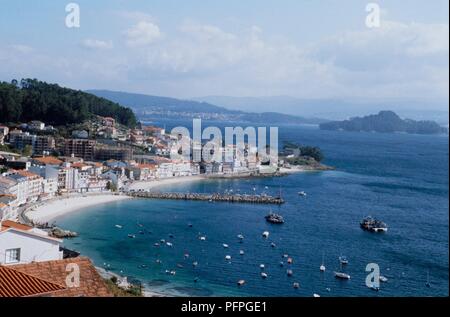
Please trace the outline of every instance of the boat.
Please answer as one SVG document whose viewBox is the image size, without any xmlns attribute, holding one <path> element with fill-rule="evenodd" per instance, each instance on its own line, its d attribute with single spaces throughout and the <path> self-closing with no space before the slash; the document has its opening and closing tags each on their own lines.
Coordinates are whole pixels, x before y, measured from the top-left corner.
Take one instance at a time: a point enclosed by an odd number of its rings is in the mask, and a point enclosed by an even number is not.
<svg viewBox="0 0 450 317">
<path fill-rule="evenodd" d="M 350 280 L 351 276 L 350 278 L 350 275 L 343 272 L 334 272 L 335 277 L 339 279 Z"/>
<path fill-rule="evenodd" d="M 198 240 L 205 241 L 206 241 L 206 237 L 202 236 L 198 238 L 200 239 Z"/>
<path fill-rule="evenodd" d="M 323 272 L 327 271 L 326 270 L 326 268 L 324 264 L 324 254 L 322 254 L 322 262 L 320 267 L 320 271 Z"/>
<path fill-rule="evenodd" d="M 279 263 L 280 267 L 284 267 L 284 262 L 280 261 L 282 262 Z"/>
<path fill-rule="evenodd" d="M 262 272 L 261 275 L 262 278 L 265 279 L 268 277 L 268 274 L 264 272 Z"/>
<path fill-rule="evenodd" d="M 159 247 L 161 245 L 159 243 L 155 243 L 154 245 L 155 247 Z"/>
<path fill-rule="evenodd" d="M 385 223 L 370 216 L 369 216 L 365 218 L 360 222 L 361 229 L 371 232 L 379 233 L 380 232 L 386 232 L 388 231 L 388 227 Z"/>
<path fill-rule="evenodd" d="M 340 264 L 345 265 L 347 265 L 349 262 L 347 258 L 345 257 L 347 256 L 340 256 L 339 259 Z"/>
<path fill-rule="evenodd" d="M 295 289 L 299 289 L 300 288 L 300 284 L 296 282 L 294 283 L 293 284 L 293 288 Z"/>
<path fill-rule="evenodd" d="M 293 275 L 293 271 L 289 269 L 288 271 L 287 269 L 287 274 L 288 276 L 292 276 Z"/>
<path fill-rule="evenodd" d="M 307 196 L 307 193 L 305 191 L 302 191 L 298 192 L 299 197 L 300 196 L 304 196 L 303 197 Z"/>
<path fill-rule="evenodd" d="M 178 266 L 176 267 L 180 268 L 184 268 L 184 266 L 180 263 L 176 265 Z"/>
<path fill-rule="evenodd" d="M 185 259 L 189 258 L 190 254 L 189 256 L 189 253 L 185 253 L 184 256 Z"/>
<path fill-rule="evenodd" d="M 265 265 L 264 264 L 260 264 L 260 269 L 264 270 L 265 269 Z"/>
<path fill-rule="evenodd" d="M 282 224 L 284 223 L 284 219 L 281 215 L 272 213 L 268 214 L 270 215 L 265 216 L 266 221 L 273 224 Z"/>
<path fill-rule="evenodd" d="M 124 227 L 121 225 L 115 225 L 116 228 L 121 229 Z"/>
<path fill-rule="evenodd" d="M 233 258 L 229 255 L 227 255 L 226 257 L 225 255 L 225 259 L 228 261 L 229 261 Z"/>
<path fill-rule="evenodd" d="M 168 242 L 165 244 L 169 247 L 173 247 L 173 244 L 170 242 Z"/>
<path fill-rule="evenodd" d="M 293 259 L 292 258 L 288 258 L 287 261 L 288 264 L 292 264 L 293 263 Z"/>
<path fill-rule="evenodd" d="M 237 238 L 242 241 L 243 239 L 244 241 L 244 236 L 242 234 L 238 234 L 240 235 L 237 235 Z"/>
<path fill-rule="evenodd" d="M 239 253 L 241 254 L 239 255 L 244 255 L 246 253 L 242 250 L 241 249 Z"/>
<path fill-rule="evenodd" d="M 379 281 L 385 283 L 388 281 L 388 278 L 384 277 L 386 276 L 381 276 L 380 274 L 379 279 Z"/>
<path fill-rule="evenodd" d="M 198 263 L 199 262 L 195 261 L 192 263 L 193 267 L 199 266 L 198 265 Z"/>
<path fill-rule="evenodd" d="M 314 293 L 313 296 L 315 298 L 319 298 L 322 297 L 318 294 Z"/>
<path fill-rule="evenodd" d="M 133 239 L 137 237 L 133 234 L 128 234 L 128 237 Z"/>
<path fill-rule="evenodd" d="M 244 280 L 240 280 L 237 282 L 238 286 L 242 286 L 247 282 Z"/>
<path fill-rule="evenodd" d="M 224 249 L 225 248 L 229 248 L 229 245 L 227 244 L 223 244 Z"/>
<path fill-rule="evenodd" d="M 272 248 L 275 248 L 276 246 L 276 244 L 272 242 L 271 245 Z"/>
<path fill-rule="evenodd" d="M 268 238 L 270 234 L 268 231 L 264 231 L 262 235 L 264 238 Z"/>
</svg>

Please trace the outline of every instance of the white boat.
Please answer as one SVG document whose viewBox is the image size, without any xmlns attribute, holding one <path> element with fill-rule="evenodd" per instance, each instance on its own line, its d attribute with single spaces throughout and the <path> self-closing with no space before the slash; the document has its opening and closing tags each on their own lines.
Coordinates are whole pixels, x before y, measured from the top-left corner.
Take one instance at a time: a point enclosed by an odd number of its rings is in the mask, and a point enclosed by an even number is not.
<svg viewBox="0 0 450 317">
<path fill-rule="evenodd" d="M 137 237 L 133 234 L 128 234 L 128 237 L 133 239 Z"/>
<path fill-rule="evenodd" d="M 320 271 L 323 272 L 327 271 L 326 270 L 326 268 L 324 264 L 324 254 L 322 254 L 322 262 L 320 267 Z"/>
<path fill-rule="evenodd" d="M 381 276 L 380 274 L 379 279 L 379 281 L 385 283 L 388 281 L 388 278 L 384 277 L 386 276 Z"/>
<path fill-rule="evenodd" d="M 193 262 L 192 266 L 193 265 L 195 268 L 198 264 L 198 263 L 197 261 Z"/>
<path fill-rule="evenodd" d="M 293 284 L 294 289 L 299 289 L 300 288 L 300 284 L 296 282 L 294 283 Z"/>
<path fill-rule="evenodd" d="M 226 257 L 225 255 L 225 259 L 228 261 L 229 261 L 233 258 L 229 255 L 227 255 Z"/>
<path fill-rule="evenodd" d="M 115 225 L 116 228 L 121 229 L 124 227 L 121 225 Z"/>
<path fill-rule="evenodd" d="M 271 247 L 274 248 L 276 248 L 276 244 L 275 243 L 271 243 Z"/>
<path fill-rule="evenodd" d="M 244 240 L 244 236 L 242 234 L 238 234 L 240 235 L 237 235 L 237 238 L 241 240 Z"/>
<path fill-rule="evenodd" d="M 287 269 L 287 274 L 288 276 L 292 276 L 293 275 L 293 271 L 289 269 L 288 271 Z"/>
<path fill-rule="evenodd" d="M 335 277 L 339 279 L 350 280 L 351 276 L 349 274 L 342 272 L 334 272 Z"/>
<path fill-rule="evenodd" d="M 165 244 L 169 247 L 173 247 L 173 244 L 169 242 L 168 242 Z"/>
<path fill-rule="evenodd" d="M 314 293 L 313 296 L 315 298 L 319 298 L 322 297 L 318 294 Z"/>
<path fill-rule="evenodd" d="M 262 272 L 261 275 L 262 278 L 266 279 L 268 276 L 268 274 L 264 272 Z"/>
<path fill-rule="evenodd" d="M 301 191 L 297 194 L 300 196 L 304 196 L 303 197 L 307 196 L 307 193 L 305 191 Z"/>
<path fill-rule="evenodd" d="M 268 238 L 270 234 L 268 231 L 264 231 L 262 235 L 264 238 Z"/>
<path fill-rule="evenodd" d="M 239 255 L 244 255 L 246 253 L 242 250 L 241 249 L 239 253 L 241 254 Z"/>
<path fill-rule="evenodd" d="M 229 248 L 229 245 L 227 244 L 223 244 L 224 249 L 225 248 Z"/>
<path fill-rule="evenodd" d="M 264 264 L 260 264 L 260 269 L 264 270 L 265 269 L 265 265 Z"/>
<path fill-rule="evenodd" d="M 247 282 L 244 280 L 240 280 L 237 282 L 238 286 L 242 286 Z"/>
<path fill-rule="evenodd" d="M 202 236 L 198 238 L 200 239 L 198 240 L 205 241 L 206 241 L 206 237 Z"/>
</svg>

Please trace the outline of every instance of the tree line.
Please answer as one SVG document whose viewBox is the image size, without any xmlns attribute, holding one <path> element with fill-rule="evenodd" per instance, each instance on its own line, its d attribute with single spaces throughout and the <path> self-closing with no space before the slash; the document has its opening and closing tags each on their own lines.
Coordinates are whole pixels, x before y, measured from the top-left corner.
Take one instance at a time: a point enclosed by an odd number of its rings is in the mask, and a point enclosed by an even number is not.
<svg viewBox="0 0 450 317">
<path fill-rule="evenodd" d="M 135 115 L 131 109 L 110 101 L 79 90 L 75 90 L 61 87 L 56 84 L 50 84 L 34 79 L 23 79 L 19 81 L 13 79 L 11 83 L 5 82 L 0 82 L 0 122 L 10 123 L 27 122 L 34 120 L 39 120 L 55 126 L 60 126 L 68 124 L 79 123 L 91 118 L 96 115 L 114 118 L 119 123 L 131 127 L 135 127 L 137 123 Z"/>
</svg>

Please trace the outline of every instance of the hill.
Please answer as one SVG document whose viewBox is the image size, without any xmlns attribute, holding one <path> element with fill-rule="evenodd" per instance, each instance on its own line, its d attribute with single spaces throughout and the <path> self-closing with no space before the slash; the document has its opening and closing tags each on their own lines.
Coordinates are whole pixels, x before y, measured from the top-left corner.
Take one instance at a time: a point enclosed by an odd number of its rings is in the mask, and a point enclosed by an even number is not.
<svg viewBox="0 0 450 317">
<path fill-rule="evenodd" d="M 397 132 L 401 132 L 419 134 L 435 134 L 448 133 L 447 129 L 442 127 L 434 121 L 418 121 L 407 119 L 402 119 L 395 113 L 391 111 L 382 111 L 377 114 L 363 117 L 357 117 L 342 121 L 336 121 L 324 123 L 320 125 L 320 128 L 324 130 L 335 130 L 377 132 L 388 133 Z"/>
<path fill-rule="evenodd" d="M 104 90 L 88 90 L 88 92 L 96 95 L 130 107 L 136 112 L 140 119 L 165 117 L 188 118 L 193 118 L 200 117 L 206 119 L 213 119 L 227 121 L 237 121 L 263 123 L 270 123 L 309 124 L 318 124 L 326 120 L 303 118 L 303 117 L 273 112 L 263 112 L 261 113 L 241 111 L 229 109 L 206 102 L 202 102 L 191 100 L 183 100 L 172 98 L 130 93 Z"/>
<path fill-rule="evenodd" d="M 23 79 L 19 82 L 14 80 L 10 83 L 4 82 L 0 82 L 0 122 L 28 122 L 34 120 L 39 120 L 55 126 L 76 123 L 80 123 L 90 118 L 95 115 L 113 117 L 119 123 L 133 128 L 137 123 L 136 117 L 131 109 L 127 108 L 103 98 L 81 91 L 61 87 L 56 84 L 50 84 L 34 79 Z"/>
</svg>

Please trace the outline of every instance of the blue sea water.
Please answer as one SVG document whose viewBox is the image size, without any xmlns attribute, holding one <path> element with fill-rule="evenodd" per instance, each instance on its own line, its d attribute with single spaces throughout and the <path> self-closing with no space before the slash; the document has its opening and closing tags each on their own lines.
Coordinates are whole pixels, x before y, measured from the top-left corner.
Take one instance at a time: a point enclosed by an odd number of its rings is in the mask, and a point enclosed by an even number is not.
<svg viewBox="0 0 450 317">
<path fill-rule="evenodd" d="M 431 136 L 320 131 L 316 126 L 280 126 L 280 139 L 321 147 L 326 156 L 325 163 L 336 167 L 336 171 L 298 174 L 277 178 L 234 180 L 212 180 L 161 188 L 165 191 L 196 192 L 222 192 L 229 189 L 243 193 L 262 192 L 277 195 L 281 189 L 287 204 L 271 209 L 284 215 L 286 223 L 280 226 L 266 224 L 264 217 L 270 210 L 271 206 L 220 203 L 147 200 L 134 200 L 111 203 L 66 215 L 56 220 L 58 225 L 80 233 L 80 237 L 65 241 L 65 246 L 79 251 L 88 256 L 99 266 L 108 265 L 111 270 L 137 280 L 150 289 L 172 295 L 207 296 L 312 296 L 313 292 L 325 296 L 448 296 L 448 220 L 449 210 L 448 187 L 448 136 Z M 389 224 L 389 231 L 385 234 L 370 234 L 359 229 L 359 220 L 368 215 L 376 216 Z M 378 293 L 365 286 L 367 263 L 377 263 L 388 282 L 381 285 L 381 289 Z M 344 270 L 351 275 L 351 281 L 339 281 L 334 278 L 333 271 L 339 269 L 339 255 L 346 255 L 350 262 Z M 295 274 L 291 277 L 286 274 L 287 266 L 279 267 L 285 253 L 295 260 L 290 267 Z M 173 243 L 173 247 L 153 247 L 161 238 Z M 268 279 L 261 279 L 260 264 L 265 264 Z M 325 274 L 318 271 L 323 257 L 327 268 Z M 241 279 L 247 280 L 245 286 L 239 288 L 236 283 Z M 146 234 L 139 234 L 138 222 L 144 226 Z M 170 128 L 183 122 L 163 122 Z M 176 270 L 176 276 L 166 275 L 165 270 Z M 308 197 L 299 197 L 297 193 L 304 190 L 308 193 Z M 239 243 L 238 234 L 246 236 L 243 244 Z M 271 233 L 267 240 L 261 235 L 266 230 Z M 207 241 L 199 241 L 198 235 L 206 235 Z M 428 271 L 431 287 L 425 287 Z M 293 282 L 301 283 L 299 289 L 293 289 Z M 127 238 L 128 233 L 137 234 L 135 239 Z M 230 263 L 224 259 L 226 255 L 232 256 Z M 115 224 L 123 225 L 123 229 L 116 229 Z M 245 256 L 238 255 L 241 249 L 245 251 Z M 229 249 L 222 248 L 224 243 L 229 244 Z M 193 261 L 199 262 L 197 268 L 192 265 Z M 183 256 L 189 252 L 188 260 Z"/>
</svg>

